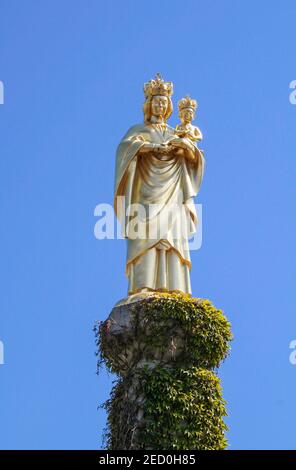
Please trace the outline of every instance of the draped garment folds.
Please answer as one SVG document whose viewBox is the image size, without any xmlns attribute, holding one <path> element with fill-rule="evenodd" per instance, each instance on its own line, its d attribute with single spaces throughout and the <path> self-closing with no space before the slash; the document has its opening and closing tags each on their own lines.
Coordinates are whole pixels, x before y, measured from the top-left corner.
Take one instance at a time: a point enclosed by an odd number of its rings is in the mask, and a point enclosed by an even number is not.
<svg viewBox="0 0 296 470">
<path fill-rule="evenodd" d="M 181 291 L 187 293 L 191 293 L 189 270 L 191 266 L 188 239 L 194 233 L 197 219 L 193 198 L 197 195 L 202 181 L 204 166 L 203 153 L 186 138 L 181 139 L 185 145 L 194 151 L 196 158 L 194 162 L 190 162 L 183 157 L 176 156 L 172 153 L 167 155 L 151 152 L 140 155 L 139 151 L 145 143 L 166 144 L 179 138 L 175 133 L 174 129 L 166 125 L 162 127 L 156 124 L 134 126 L 130 128 L 118 146 L 116 161 L 115 192 L 115 211 L 123 229 L 124 234 L 128 242 L 126 272 L 129 279 L 129 295 L 142 291 Z M 132 223 L 137 219 L 137 227 Z"/>
</svg>

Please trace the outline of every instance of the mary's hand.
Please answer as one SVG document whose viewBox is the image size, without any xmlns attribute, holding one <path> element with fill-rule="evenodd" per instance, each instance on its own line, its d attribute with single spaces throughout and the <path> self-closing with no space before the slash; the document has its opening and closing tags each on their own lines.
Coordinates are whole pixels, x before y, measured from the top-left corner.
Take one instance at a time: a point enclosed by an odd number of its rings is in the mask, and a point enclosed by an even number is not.
<svg viewBox="0 0 296 470">
<path fill-rule="evenodd" d="M 153 143 L 145 142 L 144 145 L 141 146 L 138 153 L 141 155 L 147 154 L 153 152 L 155 147 L 155 145 Z"/>
<path fill-rule="evenodd" d="M 139 153 L 139 154 L 144 155 L 142 154 L 154 153 L 158 154 L 167 155 L 171 150 L 171 148 L 166 144 L 156 144 L 147 142 L 140 148 Z"/>
<path fill-rule="evenodd" d="M 155 151 L 163 155 L 165 155 L 169 154 L 170 150 L 171 150 L 169 145 L 165 144 L 160 144 L 156 146 Z"/>
<path fill-rule="evenodd" d="M 183 138 L 179 137 L 180 138 L 175 138 L 175 139 L 171 141 L 169 145 L 176 148 L 181 148 L 185 150 L 194 150 L 194 146 L 191 141 L 187 138 Z"/>
<path fill-rule="evenodd" d="M 172 140 L 169 145 L 173 150 L 176 157 L 183 157 L 189 161 L 194 162 L 196 159 L 195 152 L 195 148 L 193 144 L 188 140 L 190 139 L 179 139 Z"/>
</svg>

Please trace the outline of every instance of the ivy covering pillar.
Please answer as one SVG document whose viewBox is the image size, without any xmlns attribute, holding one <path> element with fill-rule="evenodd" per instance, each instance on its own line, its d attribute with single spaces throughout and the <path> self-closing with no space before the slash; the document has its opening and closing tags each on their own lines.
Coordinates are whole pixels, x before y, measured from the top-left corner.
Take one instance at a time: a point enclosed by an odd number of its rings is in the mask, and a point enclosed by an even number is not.
<svg viewBox="0 0 296 470">
<path fill-rule="evenodd" d="M 118 379 L 112 389 L 110 399 L 103 405 L 108 412 L 106 435 L 106 445 L 109 450 L 147 449 L 154 450 L 219 450 L 227 448 L 227 441 L 225 437 L 226 426 L 223 419 L 226 415 L 225 402 L 222 396 L 220 381 L 214 372 L 229 353 L 229 342 L 232 337 L 229 323 L 221 311 L 217 309 L 207 300 L 193 298 L 188 295 L 176 294 L 156 294 L 134 302 L 116 306 L 106 321 L 95 326 L 99 359 L 98 366 L 105 364 L 108 370 L 116 374 Z"/>
</svg>

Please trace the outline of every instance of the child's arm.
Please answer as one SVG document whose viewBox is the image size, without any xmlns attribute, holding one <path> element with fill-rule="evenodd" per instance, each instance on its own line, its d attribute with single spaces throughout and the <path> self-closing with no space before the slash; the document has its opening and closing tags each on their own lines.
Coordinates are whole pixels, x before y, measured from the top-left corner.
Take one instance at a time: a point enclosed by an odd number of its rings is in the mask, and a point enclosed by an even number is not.
<svg viewBox="0 0 296 470">
<path fill-rule="evenodd" d="M 199 141 L 202 140 L 203 136 L 202 133 L 198 127 L 194 127 L 194 135 L 195 139 Z"/>
<path fill-rule="evenodd" d="M 177 135 L 180 136 L 180 137 L 185 135 L 185 132 L 183 126 L 180 124 L 178 124 L 175 129 Z"/>
</svg>

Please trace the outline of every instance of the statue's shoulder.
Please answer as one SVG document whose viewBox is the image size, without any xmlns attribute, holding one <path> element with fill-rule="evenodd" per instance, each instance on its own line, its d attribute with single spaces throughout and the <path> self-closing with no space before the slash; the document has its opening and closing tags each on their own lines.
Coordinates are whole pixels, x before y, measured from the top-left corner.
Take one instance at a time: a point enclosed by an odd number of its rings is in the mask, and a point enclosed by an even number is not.
<svg viewBox="0 0 296 470">
<path fill-rule="evenodd" d="M 146 134 L 151 132 L 151 127 L 146 125 L 143 123 L 141 124 L 136 124 L 130 127 L 127 131 L 122 140 L 130 139 L 130 138 L 134 136 Z"/>
<path fill-rule="evenodd" d="M 174 134 L 175 132 L 175 128 L 174 128 L 167 124 L 167 131 L 168 131 Z"/>
<path fill-rule="evenodd" d="M 140 131 L 147 126 L 144 125 L 146 124 L 141 123 L 133 125 L 129 128 L 128 132 L 134 132 L 132 133 L 139 131 Z"/>
<path fill-rule="evenodd" d="M 127 131 L 124 137 L 132 135 L 136 135 L 138 133 L 142 132 L 145 128 L 146 126 L 143 124 L 134 124 L 136 125 L 132 125 Z"/>
</svg>

